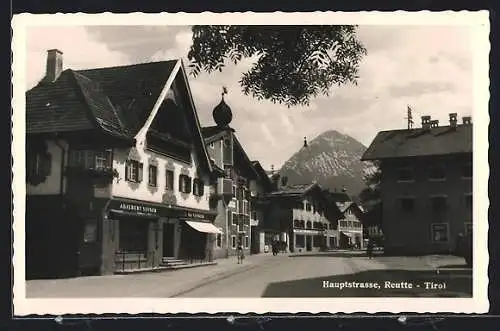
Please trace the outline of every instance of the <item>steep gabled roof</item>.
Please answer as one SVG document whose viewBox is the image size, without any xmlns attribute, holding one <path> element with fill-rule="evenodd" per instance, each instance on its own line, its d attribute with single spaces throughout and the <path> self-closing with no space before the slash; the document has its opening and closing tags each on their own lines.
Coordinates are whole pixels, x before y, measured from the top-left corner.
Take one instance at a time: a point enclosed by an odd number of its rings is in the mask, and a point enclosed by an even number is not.
<svg viewBox="0 0 500 331">
<path fill-rule="evenodd" d="M 26 129 L 28 134 L 55 132 L 70 132 L 93 129 L 98 129 L 104 132 L 129 138 L 133 137 L 143 125 L 160 94 L 177 61 L 173 60 L 160 62 L 84 70 L 64 70 L 58 79 L 54 82 L 41 82 L 36 86 L 26 92 Z"/>
<path fill-rule="evenodd" d="M 180 74 L 183 83 L 184 91 L 190 110 L 187 117 L 193 128 L 195 147 L 199 155 L 200 166 L 205 167 L 211 172 L 212 168 L 201 133 L 201 128 L 181 59 L 166 61 L 102 68 L 82 70 L 64 70 L 55 82 L 41 82 L 33 88 L 26 92 L 26 126 L 27 134 L 75 132 L 87 130 L 98 130 L 104 133 L 132 140 L 144 126 L 168 81 L 173 81 L 172 76 Z M 176 65 L 181 60 L 181 66 Z"/>
<path fill-rule="evenodd" d="M 251 161 L 252 165 L 258 174 L 259 175 L 259 179 L 264 185 L 266 189 L 267 190 L 271 190 L 272 186 L 272 183 L 269 177 L 266 172 L 263 168 L 259 161 L 253 160 L 255 161 Z"/>
<path fill-rule="evenodd" d="M 472 153 L 472 124 L 466 125 L 459 125 L 455 128 L 448 126 L 444 126 L 425 129 L 420 128 L 416 129 L 383 131 L 379 132 L 371 144 L 365 152 L 361 160 L 363 161 L 378 160 L 390 158 L 397 158 L 457 154 Z"/>
</svg>

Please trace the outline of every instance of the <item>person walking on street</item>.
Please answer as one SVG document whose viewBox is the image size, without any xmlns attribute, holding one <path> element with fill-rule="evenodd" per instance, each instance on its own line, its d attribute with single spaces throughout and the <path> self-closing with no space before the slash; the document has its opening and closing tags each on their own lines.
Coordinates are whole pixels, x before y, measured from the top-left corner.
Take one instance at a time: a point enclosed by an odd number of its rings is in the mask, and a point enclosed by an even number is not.
<svg viewBox="0 0 500 331">
<path fill-rule="evenodd" d="M 367 248 L 366 249 L 367 255 L 369 259 L 372 259 L 373 253 L 373 240 L 370 238 L 367 244 Z"/>
<path fill-rule="evenodd" d="M 240 242 L 237 249 L 237 262 L 238 264 L 243 263 L 244 257 L 245 259 L 244 255 L 243 248 Z"/>
</svg>

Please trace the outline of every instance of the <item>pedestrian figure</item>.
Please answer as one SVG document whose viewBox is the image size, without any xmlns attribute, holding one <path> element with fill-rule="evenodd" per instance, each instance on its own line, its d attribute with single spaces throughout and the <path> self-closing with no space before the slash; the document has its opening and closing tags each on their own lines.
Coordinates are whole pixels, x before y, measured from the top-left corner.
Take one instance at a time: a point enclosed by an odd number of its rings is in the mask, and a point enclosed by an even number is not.
<svg viewBox="0 0 500 331">
<path fill-rule="evenodd" d="M 276 256 L 277 254 L 277 245 L 276 241 L 273 241 L 271 245 L 272 245 L 272 252 L 273 256 Z"/>
<path fill-rule="evenodd" d="M 238 264 L 243 263 L 244 257 L 243 249 L 241 243 L 238 245 L 237 252 L 237 262 Z"/>
<path fill-rule="evenodd" d="M 373 254 L 373 250 L 374 246 L 372 238 L 371 240 L 370 238 L 367 244 L 367 248 L 366 249 L 368 258 L 371 259 L 372 259 Z"/>
</svg>

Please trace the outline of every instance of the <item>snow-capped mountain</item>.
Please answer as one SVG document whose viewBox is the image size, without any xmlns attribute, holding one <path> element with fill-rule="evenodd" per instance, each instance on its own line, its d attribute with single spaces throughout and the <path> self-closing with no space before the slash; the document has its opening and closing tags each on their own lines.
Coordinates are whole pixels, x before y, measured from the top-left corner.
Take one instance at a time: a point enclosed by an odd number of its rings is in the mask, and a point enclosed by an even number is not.
<svg viewBox="0 0 500 331">
<path fill-rule="evenodd" d="M 287 176 L 289 184 L 300 184 L 309 183 L 316 179 L 323 187 L 328 188 L 332 191 L 341 189 L 345 187 L 350 195 L 357 195 L 365 186 L 363 179 L 364 175 L 373 171 L 374 169 L 372 165 L 366 162 L 362 162 L 361 158 L 366 149 L 366 147 L 354 138 L 334 130 L 323 133 L 308 143 L 308 147 L 303 147 L 297 152 L 287 161 L 283 165 L 279 172 L 281 176 Z"/>
</svg>

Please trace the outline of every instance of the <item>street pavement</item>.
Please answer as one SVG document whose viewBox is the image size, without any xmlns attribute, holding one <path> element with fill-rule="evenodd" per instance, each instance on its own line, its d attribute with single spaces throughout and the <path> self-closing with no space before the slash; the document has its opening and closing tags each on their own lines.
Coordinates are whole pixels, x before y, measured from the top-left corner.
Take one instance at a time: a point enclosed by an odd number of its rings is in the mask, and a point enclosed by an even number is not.
<svg viewBox="0 0 500 331">
<path fill-rule="evenodd" d="M 57 280 L 39 280 L 27 281 L 27 297 L 196 297 L 203 298 L 212 297 L 370 297 L 386 297 L 390 296 L 409 297 L 433 296 L 438 297 L 472 297 L 472 270 L 464 267 L 462 259 L 444 256 L 408 257 L 395 257 L 377 256 L 371 259 L 359 254 L 350 255 L 325 253 L 312 255 L 294 256 L 265 254 L 249 256 L 243 264 L 237 264 L 234 258 L 219 260 L 217 265 L 174 271 L 139 274 L 86 277 Z"/>
</svg>

